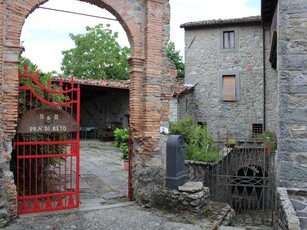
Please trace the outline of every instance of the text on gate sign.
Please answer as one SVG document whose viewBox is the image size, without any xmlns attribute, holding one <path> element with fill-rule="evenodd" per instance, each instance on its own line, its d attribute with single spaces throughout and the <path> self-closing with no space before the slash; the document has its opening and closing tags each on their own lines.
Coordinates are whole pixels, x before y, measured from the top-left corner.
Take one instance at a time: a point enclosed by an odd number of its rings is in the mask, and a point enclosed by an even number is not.
<svg viewBox="0 0 307 230">
<path fill-rule="evenodd" d="M 75 132 L 79 130 L 77 123 L 75 119 L 72 115 L 61 109 L 54 107 L 43 107 L 45 108 L 40 108 L 27 112 L 24 116 L 19 122 L 17 128 L 17 133 L 39 133 L 60 132 Z"/>
<path fill-rule="evenodd" d="M 30 126 L 29 129 L 30 134 L 32 132 L 66 132 L 67 129 L 66 126 L 37 126 L 39 127 L 34 126 Z"/>
</svg>

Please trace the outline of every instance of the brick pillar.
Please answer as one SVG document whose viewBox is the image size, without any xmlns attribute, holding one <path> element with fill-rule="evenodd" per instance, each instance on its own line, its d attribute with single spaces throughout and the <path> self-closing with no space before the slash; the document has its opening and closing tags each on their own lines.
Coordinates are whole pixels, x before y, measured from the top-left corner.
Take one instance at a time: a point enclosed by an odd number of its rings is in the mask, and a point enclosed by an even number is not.
<svg viewBox="0 0 307 230">
<path fill-rule="evenodd" d="M 3 92 L 2 99 L 2 103 L 1 112 L 3 113 L 2 118 L 3 125 L 5 132 L 5 136 L 4 136 L 1 144 L 3 149 L 1 156 L 1 160 L 3 173 L 3 188 L 5 192 L 6 196 L 6 200 L 8 201 L 6 209 L 9 217 L 11 218 L 17 216 L 17 198 L 16 187 L 14 183 L 13 173 L 9 170 L 9 163 L 11 159 L 12 145 L 11 139 L 14 137 L 17 118 L 18 104 L 17 100 L 18 94 L 18 73 L 19 57 L 21 49 L 20 45 L 7 45 L 3 47 L 4 54 L 3 77 L 4 82 L 2 92 Z"/>
<path fill-rule="evenodd" d="M 26 10 L 22 7 L 17 7 L 23 4 L 16 1 L 4 1 L 4 6 L 5 10 L 3 9 L 4 14 L 1 20 L 3 27 L 2 35 L 3 39 L 2 48 L 2 84 L 1 112 L 2 114 L 1 121 L 4 134 L 1 138 L 1 150 L 2 148 L 0 164 L 1 163 L 0 168 L 2 172 L 2 187 L 4 191 L 6 202 L 5 209 L 8 219 L 17 216 L 17 196 L 16 187 L 14 183 L 13 173 L 10 170 L 10 164 L 12 148 L 12 139 L 15 135 L 15 131 L 17 118 L 18 104 L 17 100 L 18 94 L 18 74 L 19 56 L 21 51 L 20 42 L 20 35 L 22 26 L 24 22 L 23 12 Z M 1 210 L 2 214 L 5 210 Z"/>
<path fill-rule="evenodd" d="M 0 120 L 0 140 L 3 140 L 4 138 L 3 113 L 3 105 L 2 101 L 3 97 L 3 68 L 1 68 L 0 71 L 1 75 L 0 82 Z M 0 1 L 0 21 L 1 19 L 0 27 L 0 31 L 1 35 L 3 35 L 4 25 L 3 21 L 4 19 L 4 5 L 3 1 Z M 0 49 L 0 58 L 1 66 L 3 66 L 3 49 L 4 48 Z M 0 42 L 2 48 L 4 43 L 3 39 L 3 36 L 0 36 Z M 3 151 L 2 147 L 4 146 L 0 145 L 0 153 L 4 152 Z M 0 156 L 2 159 L 1 153 Z"/>
<path fill-rule="evenodd" d="M 4 58 L 3 78 L 5 83 L 3 86 L 3 99 L 2 99 L 4 115 L 6 117 L 3 119 L 5 123 L 7 138 L 12 138 L 15 134 L 15 130 L 17 118 L 17 112 L 18 106 L 17 102 L 18 90 L 18 73 L 19 57 L 21 49 L 20 46 L 4 46 L 5 60 Z"/>
<path fill-rule="evenodd" d="M 146 59 L 144 77 L 144 102 L 143 109 L 144 107 L 143 122 L 143 132 L 144 148 L 143 154 L 150 154 L 155 153 L 160 137 L 161 102 L 161 86 L 162 52 L 163 30 L 163 16 L 164 10 L 163 8 L 164 0 L 148 0 L 147 3 L 146 19 L 145 34 L 145 61 Z"/>
<path fill-rule="evenodd" d="M 133 198 L 139 203 L 150 206 L 151 203 L 155 203 L 155 196 L 156 192 L 154 188 L 161 186 L 164 182 L 163 180 L 164 170 L 162 166 L 163 159 L 162 148 L 160 144 L 160 131 L 161 117 L 162 79 L 163 59 L 166 54 L 166 45 L 168 41 L 168 25 L 167 14 L 169 9 L 168 0 L 147 0 L 145 6 L 145 11 L 144 30 L 145 34 L 144 47 L 144 57 L 145 59 L 143 73 L 143 77 L 139 83 L 142 87 L 141 100 L 142 107 L 140 111 L 142 120 L 140 126 L 141 137 L 138 142 L 133 142 L 132 174 L 131 182 L 133 190 L 132 191 Z"/>
<path fill-rule="evenodd" d="M 130 102 L 129 104 L 130 126 L 132 137 L 136 140 L 140 140 L 140 139 L 142 135 L 142 97 L 143 79 L 144 65 L 145 59 L 143 58 L 136 57 L 132 57 L 129 59 L 130 69 Z"/>
</svg>

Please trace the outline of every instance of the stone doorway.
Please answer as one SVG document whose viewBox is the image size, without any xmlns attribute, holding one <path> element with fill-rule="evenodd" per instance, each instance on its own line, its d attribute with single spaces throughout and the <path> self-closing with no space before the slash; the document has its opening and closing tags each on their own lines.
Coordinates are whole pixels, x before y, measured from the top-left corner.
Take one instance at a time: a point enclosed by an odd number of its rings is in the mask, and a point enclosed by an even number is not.
<svg viewBox="0 0 307 230">
<path fill-rule="evenodd" d="M 159 145 L 160 137 L 160 126 L 168 122 L 168 111 L 167 102 L 172 96 L 171 87 L 169 83 L 175 76 L 166 57 L 166 48 L 169 37 L 170 8 L 168 0 L 149 0 L 145 2 L 141 0 L 134 1 L 124 0 L 115 1 L 111 0 L 81 0 L 84 2 L 96 5 L 107 10 L 115 16 L 126 32 L 131 46 L 130 69 L 130 93 L 129 110 L 131 134 L 133 145 L 131 161 L 131 176 L 132 198 L 136 198 L 137 191 L 142 186 L 138 183 L 139 175 L 138 167 L 161 167 L 161 149 Z M 18 107 L 17 99 L 18 93 L 18 72 L 19 56 L 22 49 L 20 45 L 20 36 L 23 25 L 28 16 L 47 0 L 31 1 L 15 1 L 5 0 L 0 5 L 2 30 L 1 51 L 2 63 L 0 83 L 0 108 L 2 112 L 0 118 L 0 124 L 2 128 L 0 135 L 2 145 L 0 147 L 1 158 L 0 173 L 2 199 L 3 203 L 3 217 L 8 220 L 17 215 L 16 192 L 13 176 L 9 169 L 9 165 L 12 149 L 12 140 L 16 132 L 17 115 Z"/>
</svg>

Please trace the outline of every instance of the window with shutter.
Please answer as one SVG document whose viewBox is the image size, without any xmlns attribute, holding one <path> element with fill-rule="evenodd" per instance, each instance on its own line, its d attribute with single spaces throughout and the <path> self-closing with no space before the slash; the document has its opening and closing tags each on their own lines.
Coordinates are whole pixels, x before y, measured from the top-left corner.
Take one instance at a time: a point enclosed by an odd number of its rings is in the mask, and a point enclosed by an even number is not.
<svg viewBox="0 0 307 230">
<path fill-rule="evenodd" d="M 223 78 L 223 100 L 226 101 L 236 101 L 236 79 L 235 75 L 224 75 Z"/>
</svg>

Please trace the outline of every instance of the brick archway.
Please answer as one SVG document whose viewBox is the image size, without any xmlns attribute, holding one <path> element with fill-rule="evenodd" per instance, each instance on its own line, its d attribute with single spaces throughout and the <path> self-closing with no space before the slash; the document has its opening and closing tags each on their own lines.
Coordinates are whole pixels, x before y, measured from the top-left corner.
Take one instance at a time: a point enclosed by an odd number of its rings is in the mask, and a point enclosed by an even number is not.
<svg viewBox="0 0 307 230">
<path fill-rule="evenodd" d="M 161 117 L 163 122 L 167 122 L 167 111 L 162 111 L 161 101 L 165 100 L 167 95 L 172 95 L 162 92 L 166 87 L 163 86 L 163 77 L 167 75 L 166 65 L 168 65 L 166 58 L 166 46 L 169 39 L 169 31 L 170 9 L 169 0 L 150 0 L 146 1 L 140 0 L 136 1 L 122 0 L 80 0 L 80 1 L 96 5 L 101 8 L 104 8 L 113 14 L 121 24 L 126 33 L 131 46 L 130 71 L 131 86 L 130 87 L 130 124 L 133 142 L 132 161 L 132 188 L 137 191 L 138 183 L 138 176 L 136 168 L 140 166 L 148 165 L 153 166 L 160 166 L 161 161 L 151 160 L 160 154 L 159 146 Z M 19 1 L 5 0 L 0 3 L 0 15 L 1 25 L 0 30 L 2 34 L 0 41 L 2 48 L 0 58 L 2 65 L 1 71 L 2 77 L 0 80 L 0 100 L 1 104 L 0 123 L 1 152 L 0 179 L 8 196 L 4 198 L 8 201 L 8 216 L 16 216 L 16 191 L 11 173 L 9 169 L 10 156 L 12 149 L 11 139 L 14 138 L 17 118 L 18 69 L 20 50 L 20 36 L 23 25 L 27 16 L 48 0 L 26 1 Z"/>
</svg>

